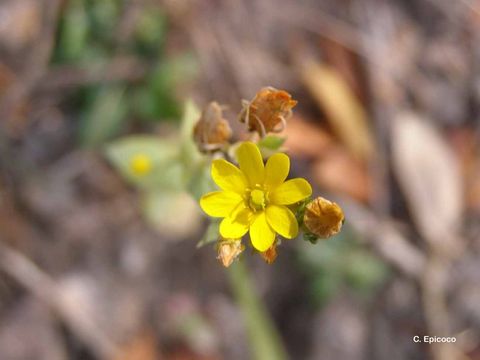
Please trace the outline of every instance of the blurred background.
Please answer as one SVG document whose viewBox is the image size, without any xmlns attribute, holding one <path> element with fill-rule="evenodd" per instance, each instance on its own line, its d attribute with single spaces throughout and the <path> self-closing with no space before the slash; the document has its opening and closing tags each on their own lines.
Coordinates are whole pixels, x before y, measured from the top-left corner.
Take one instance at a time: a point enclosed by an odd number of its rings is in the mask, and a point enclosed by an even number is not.
<svg viewBox="0 0 480 360">
<path fill-rule="evenodd" d="M 346 221 L 342 232 L 334 238 L 312 245 L 300 239 L 282 244 L 277 262 L 267 266 L 259 256 L 245 255 L 258 296 L 263 299 L 290 359 L 480 359 L 480 2 L 475 0 L 275 0 L 0 0 L 0 359 L 5 360 L 111 359 L 116 360 L 183 359 L 252 359 L 244 318 L 230 288 L 227 271 L 217 262 L 214 246 L 196 247 L 208 223 L 189 196 L 169 198 L 168 192 L 151 201 L 124 179 L 105 157 L 105 147 L 131 134 L 152 134 L 161 139 L 176 136 L 186 99 L 193 99 L 200 108 L 213 99 L 227 106 L 226 115 L 237 130 L 236 115 L 241 107 L 241 99 L 251 99 L 263 85 L 287 90 L 299 102 L 288 124 L 286 145 L 292 158 L 292 175 L 310 179 L 316 194 L 337 201 L 345 211 Z M 414 336 L 456 336 L 455 345 L 414 343 Z"/>
</svg>

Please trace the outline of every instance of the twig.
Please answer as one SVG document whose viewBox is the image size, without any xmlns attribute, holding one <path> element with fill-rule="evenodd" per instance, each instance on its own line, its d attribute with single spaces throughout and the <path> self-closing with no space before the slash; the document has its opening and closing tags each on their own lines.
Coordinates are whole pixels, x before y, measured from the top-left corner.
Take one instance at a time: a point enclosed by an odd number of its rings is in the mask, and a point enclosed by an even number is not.
<svg viewBox="0 0 480 360">
<path fill-rule="evenodd" d="M 389 263 L 408 276 L 415 279 L 420 279 L 424 271 L 426 263 L 426 259 L 424 254 L 407 240 L 394 226 L 391 221 L 379 219 L 371 212 L 360 205 L 346 199 L 340 201 L 347 215 L 347 221 L 363 236 L 364 241 L 368 241 L 376 252 Z"/>
<path fill-rule="evenodd" d="M 448 309 L 446 301 L 446 285 L 450 264 L 448 259 L 433 251 L 428 260 L 420 283 L 422 291 L 422 299 L 426 322 L 429 334 L 436 336 L 445 337 L 451 336 L 450 322 Z M 459 348 L 451 343 L 436 343 L 431 346 L 432 354 L 435 360 L 465 360 L 470 358 L 467 355 L 463 354 Z"/>
<path fill-rule="evenodd" d="M 478 15 L 480 15 L 480 8 L 472 3 L 471 1 L 467 0 L 460 0 L 461 4 L 462 3 L 472 11 L 476 13 Z"/>
<path fill-rule="evenodd" d="M 73 66 L 57 66 L 45 74 L 39 82 L 35 90 L 39 92 L 48 91 L 61 90 L 67 88 L 101 83 L 123 81 L 135 81 L 140 79 L 146 75 L 149 69 L 149 65 L 135 58 L 129 57 L 117 57 L 107 64 L 103 64 L 99 66 L 95 67 L 90 66 L 89 68 Z"/>
<path fill-rule="evenodd" d="M 27 65 L 24 72 L 18 77 L 16 82 L 11 87 L 6 95 L 0 104 L 0 118 L 3 120 L 9 120 L 19 105 L 30 93 L 33 88 L 44 72 L 48 64 L 55 41 L 55 34 L 58 16 L 61 4 L 60 0 L 44 0 L 45 12 L 43 28 L 38 40 L 29 55 L 30 62 Z"/>
<path fill-rule="evenodd" d="M 71 300 L 66 298 L 61 290 L 54 280 L 25 256 L 9 246 L 0 243 L 0 268 L 21 285 L 55 311 L 62 319 L 77 335 L 99 359 L 107 359 L 112 358 L 118 351 L 117 347 L 105 333 L 101 331 L 91 316 L 84 311 Z"/>
</svg>

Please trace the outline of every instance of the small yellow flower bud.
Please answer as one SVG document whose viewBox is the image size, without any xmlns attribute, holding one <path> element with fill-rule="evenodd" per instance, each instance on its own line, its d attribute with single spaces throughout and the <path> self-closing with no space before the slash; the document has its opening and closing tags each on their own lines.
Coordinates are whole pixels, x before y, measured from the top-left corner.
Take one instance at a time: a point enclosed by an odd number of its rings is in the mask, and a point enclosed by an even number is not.
<svg viewBox="0 0 480 360">
<path fill-rule="evenodd" d="M 304 216 L 304 224 L 311 233 L 321 238 L 327 238 L 336 234 L 340 231 L 344 220 L 344 215 L 340 206 L 335 203 L 320 197 L 318 197 L 306 205 Z"/>
<path fill-rule="evenodd" d="M 262 257 L 268 264 L 272 264 L 276 259 L 278 255 L 276 247 L 277 247 L 276 244 L 273 244 L 269 249 L 264 252 L 262 252 L 260 253 Z"/>
<path fill-rule="evenodd" d="M 217 249 L 218 254 L 216 258 L 220 260 L 224 267 L 229 267 L 234 261 L 242 253 L 245 248 L 243 244 L 241 243 L 241 239 L 222 239 L 218 240 Z"/>
<path fill-rule="evenodd" d="M 202 113 L 200 120 L 197 123 L 194 128 L 193 137 L 196 144 L 201 152 L 207 152 L 217 150 L 227 143 L 231 137 L 232 132 L 228 121 L 223 118 L 222 107 L 216 102 L 211 102 L 206 107 Z"/>
<path fill-rule="evenodd" d="M 152 167 L 152 162 L 149 156 L 148 156 L 144 154 L 137 154 L 132 157 L 132 158 L 130 162 L 130 168 L 133 174 L 138 176 L 142 176 L 147 174 L 151 171 Z"/>
<path fill-rule="evenodd" d="M 265 87 L 260 90 L 251 101 L 244 101 L 242 110 L 239 116 L 239 121 L 247 124 L 249 131 L 256 131 L 262 137 L 271 132 L 280 132 L 285 128 L 286 122 L 292 113 L 292 109 L 298 102 L 293 100 L 288 92 L 282 90 L 278 90 L 272 87 Z"/>
</svg>

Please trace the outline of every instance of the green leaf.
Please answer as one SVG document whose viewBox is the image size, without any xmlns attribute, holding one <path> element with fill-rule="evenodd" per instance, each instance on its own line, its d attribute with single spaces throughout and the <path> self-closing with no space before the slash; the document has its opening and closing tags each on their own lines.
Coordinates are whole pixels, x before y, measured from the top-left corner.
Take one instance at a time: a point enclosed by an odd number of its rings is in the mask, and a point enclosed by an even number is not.
<svg viewBox="0 0 480 360">
<path fill-rule="evenodd" d="M 188 54 L 183 55 L 175 57 L 167 61 L 163 61 L 156 65 L 156 69 L 152 72 L 143 86 L 137 88 L 134 92 L 132 100 L 135 112 L 142 120 L 149 121 L 178 120 L 182 115 L 182 108 L 177 101 L 176 90 L 180 86 L 193 78 L 197 72 L 196 60 Z"/>
<path fill-rule="evenodd" d="M 204 156 L 200 154 L 198 150 L 196 145 L 193 140 L 193 130 L 194 126 L 199 119 L 201 114 L 198 108 L 192 100 L 188 100 L 185 104 L 184 111 L 181 123 L 180 134 L 181 152 L 182 160 L 184 164 L 188 169 L 194 166 L 203 160 Z"/>
<path fill-rule="evenodd" d="M 359 249 L 353 253 L 346 259 L 348 264 L 345 269 L 345 278 L 349 285 L 360 291 L 363 291 L 367 293 L 372 291 L 384 282 L 389 272 L 387 266 L 375 256 L 367 251 Z"/>
<path fill-rule="evenodd" d="M 152 6 L 145 9 L 140 16 L 139 20 L 136 25 L 135 32 L 135 37 L 138 42 L 143 46 L 157 48 L 162 45 L 164 39 L 166 34 L 166 17 L 160 9 L 156 6 Z"/>
<path fill-rule="evenodd" d="M 187 188 L 188 192 L 198 201 L 202 195 L 215 190 L 215 185 L 211 177 L 210 170 L 210 162 L 202 162 L 197 166 L 196 171 L 192 172 L 190 178 Z"/>
<path fill-rule="evenodd" d="M 211 243 L 218 241 L 220 234 L 219 236 L 219 231 L 220 219 L 213 219 L 210 223 L 203 236 L 201 240 L 198 242 L 196 247 L 199 248 Z"/>
<path fill-rule="evenodd" d="M 328 240 L 320 240 L 315 246 L 305 242 L 299 243 L 299 259 L 310 279 L 311 291 L 318 304 L 322 305 L 332 297 L 340 288 L 348 288 L 354 291 L 358 296 L 367 297 L 377 289 L 389 275 L 388 266 L 366 248 L 358 242 L 357 235 L 347 226 L 341 233 Z"/>
<path fill-rule="evenodd" d="M 57 53 L 60 60 L 67 60 L 65 61 L 77 60 L 82 57 L 84 51 L 87 46 L 87 42 L 89 33 L 89 29 L 88 18 L 86 13 L 85 6 L 82 0 L 72 0 L 69 1 L 62 20 L 59 37 L 59 43 Z"/>
<path fill-rule="evenodd" d="M 258 145 L 259 147 L 275 151 L 279 150 L 280 148 L 284 143 L 286 139 L 287 138 L 272 135 L 268 135 L 259 141 Z"/>
<path fill-rule="evenodd" d="M 179 153 L 178 146 L 174 140 L 163 139 L 153 136 L 142 135 L 126 137 L 109 144 L 105 149 L 107 157 L 118 170 L 124 178 L 134 185 L 143 188 L 152 189 L 159 188 L 180 190 L 185 188 L 186 184 L 183 166 L 179 160 Z M 144 174 L 137 174 L 132 167 L 132 161 L 139 155 L 143 156 L 151 162 L 151 170 Z"/>
<path fill-rule="evenodd" d="M 126 119 L 128 110 L 125 99 L 125 87 L 112 85 L 103 87 L 99 89 L 96 95 L 88 106 L 80 126 L 80 139 L 82 144 L 86 146 L 98 146 L 118 133 L 121 127 Z"/>
<path fill-rule="evenodd" d="M 168 238 L 184 238 L 192 236 L 199 232 L 202 222 L 202 218 L 198 204 L 192 199 L 190 195 L 182 191 L 176 191 L 156 190 L 143 193 L 142 203 L 142 207 L 145 218 L 153 228 L 164 235 Z"/>
<path fill-rule="evenodd" d="M 88 0 L 88 4 L 87 8 L 89 13 L 91 25 L 97 37 L 105 41 L 111 41 L 115 33 L 114 30 L 120 14 L 120 3 L 116 0 L 104 0 L 100 1 Z"/>
</svg>

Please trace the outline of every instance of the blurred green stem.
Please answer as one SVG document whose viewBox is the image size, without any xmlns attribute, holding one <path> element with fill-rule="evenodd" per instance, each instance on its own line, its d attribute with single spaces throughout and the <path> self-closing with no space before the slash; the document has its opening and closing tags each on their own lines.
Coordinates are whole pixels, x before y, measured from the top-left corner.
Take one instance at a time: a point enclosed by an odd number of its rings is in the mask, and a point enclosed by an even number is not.
<svg viewBox="0 0 480 360">
<path fill-rule="evenodd" d="M 232 289 L 236 298 L 238 305 L 242 310 L 249 338 L 251 351 L 253 359 L 260 360 L 283 360 L 288 358 L 279 335 L 264 305 L 258 296 L 252 283 L 248 270 L 243 261 L 238 261 L 231 265 L 228 272 Z"/>
</svg>

